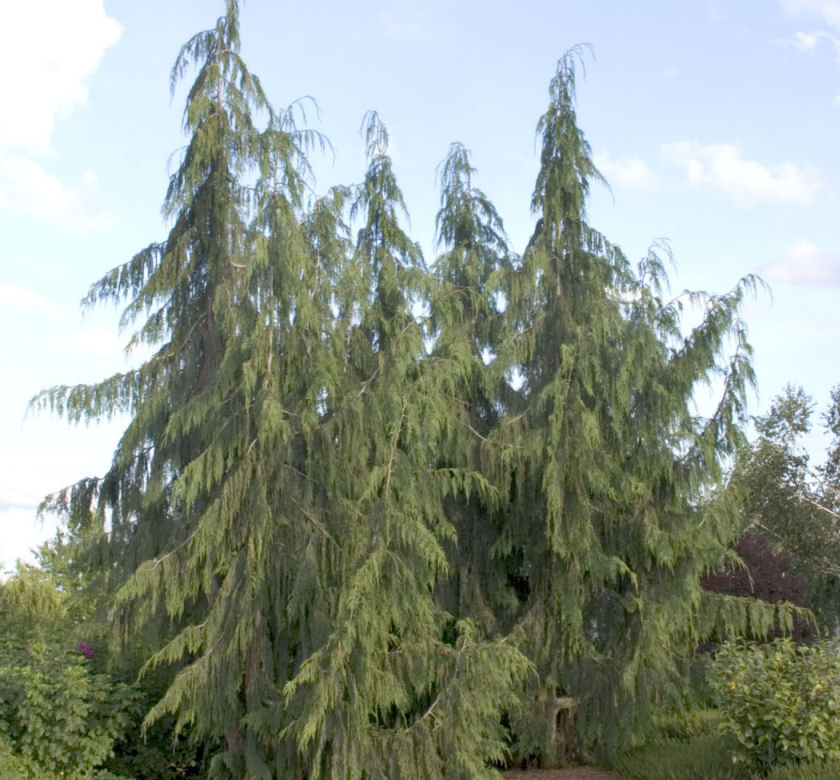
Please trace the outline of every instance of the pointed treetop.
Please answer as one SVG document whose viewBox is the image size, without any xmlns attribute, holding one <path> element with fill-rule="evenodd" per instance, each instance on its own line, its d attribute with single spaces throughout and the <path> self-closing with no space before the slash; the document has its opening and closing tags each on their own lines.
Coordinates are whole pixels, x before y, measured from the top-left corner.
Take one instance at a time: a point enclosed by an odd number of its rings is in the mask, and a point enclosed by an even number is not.
<svg viewBox="0 0 840 780">
<path fill-rule="evenodd" d="M 239 16 L 238 0 L 226 0 L 226 13 L 218 19 L 214 27 L 195 34 L 180 49 L 170 75 L 170 90 L 172 95 L 187 71 L 194 66 L 198 68 L 198 72 L 189 92 L 184 113 L 184 128 L 189 134 L 219 106 L 223 105 L 230 115 L 230 121 L 234 130 L 247 133 L 251 131 L 248 107 L 270 111 L 270 106 L 259 79 L 251 74 L 240 55 Z"/>
<path fill-rule="evenodd" d="M 446 157 L 439 165 L 436 173 L 441 186 L 441 206 L 436 216 L 435 223 L 436 232 L 435 241 L 438 246 L 455 244 L 458 221 L 455 215 L 461 211 L 460 207 L 472 196 L 472 177 L 478 172 L 471 164 L 469 150 L 459 142 L 452 142 Z"/>
<path fill-rule="evenodd" d="M 378 113 L 374 110 L 369 110 L 364 117 L 360 129 L 360 133 L 365 141 L 367 158 L 371 160 L 376 157 L 380 157 L 387 156 L 389 145 L 389 137 L 387 129 L 379 117 Z"/>
<path fill-rule="evenodd" d="M 484 192 L 473 186 L 473 178 L 478 171 L 471 163 L 471 153 L 461 142 L 453 142 L 450 146 L 446 157 L 437 168 L 437 177 L 441 186 L 441 205 L 435 219 L 435 240 L 438 247 L 467 249 L 475 250 L 480 244 L 500 258 L 510 255 L 507 236 L 500 217 Z"/>
<path fill-rule="evenodd" d="M 471 152 L 460 142 L 451 142 L 446 158 L 439 165 L 437 169 L 437 177 L 442 187 L 441 204 L 445 202 L 445 191 L 451 187 L 457 187 L 470 191 L 472 176 L 476 174 L 477 170 L 471 163 Z"/>
<path fill-rule="evenodd" d="M 536 132 L 542 139 L 541 165 L 531 202 L 532 212 L 543 214 L 548 225 L 558 225 L 568 219 L 583 219 L 589 191 L 589 182 L 593 179 L 607 186 L 606 180 L 596 167 L 592 159 L 591 149 L 578 125 L 575 108 L 576 68 L 584 68 L 584 55 L 593 51 L 590 44 L 578 44 L 565 53 L 560 59 L 549 89 L 551 101 L 546 112 L 538 121 Z"/>
<path fill-rule="evenodd" d="M 238 53 L 240 48 L 238 0 L 226 0 L 226 13 L 217 19 L 215 27 L 195 34 L 181 47 L 170 75 L 170 90 L 173 94 L 185 72 L 194 62 L 207 61 L 218 61 L 225 53 Z"/>
<path fill-rule="evenodd" d="M 558 110 L 573 107 L 576 99 L 576 69 L 579 65 L 585 77 L 585 55 L 590 55 L 594 59 L 594 47 L 590 44 L 585 42 L 576 44 L 564 53 L 558 61 L 555 74 L 550 83 L 549 90 L 553 102 Z"/>
</svg>

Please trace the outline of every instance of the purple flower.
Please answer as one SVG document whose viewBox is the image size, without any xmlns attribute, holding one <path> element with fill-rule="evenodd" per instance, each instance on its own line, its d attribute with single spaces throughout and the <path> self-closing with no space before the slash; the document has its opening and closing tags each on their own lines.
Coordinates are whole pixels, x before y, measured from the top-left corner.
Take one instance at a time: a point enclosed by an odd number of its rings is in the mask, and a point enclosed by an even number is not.
<svg viewBox="0 0 840 780">
<path fill-rule="evenodd" d="M 84 655 L 86 659 L 92 659 L 95 654 L 93 649 L 84 641 L 80 641 L 77 645 L 78 650 Z"/>
</svg>

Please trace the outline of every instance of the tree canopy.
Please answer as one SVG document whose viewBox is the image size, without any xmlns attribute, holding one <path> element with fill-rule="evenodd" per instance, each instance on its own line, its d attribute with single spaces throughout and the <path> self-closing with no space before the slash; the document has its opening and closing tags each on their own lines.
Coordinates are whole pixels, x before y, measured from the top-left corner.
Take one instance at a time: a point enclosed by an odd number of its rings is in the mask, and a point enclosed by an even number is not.
<svg viewBox="0 0 840 780">
<path fill-rule="evenodd" d="M 162 675 L 165 691 L 146 716 L 147 727 L 171 716 L 174 730 L 217 746 L 210 772 L 217 777 L 398 778 L 491 777 L 509 753 L 551 767 L 564 759 L 554 726 L 559 708 L 572 700 L 586 745 L 604 752 L 645 725 L 652 704 L 681 695 L 676 681 L 698 642 L 715 631 L 767 630 L 776 610 L 703 591 L 700 579 L 726 556 L 739 527 L 734 495 L 721 484 L 726 465 L 742 442 L 746 392 L 754 379 L 740 305 L 757 281 L 746 277 L 725 294 L 693 293 L 668 299 L 661 245 L 634 267 L 617 246 L 587 222 L 590 184 L 602 182 L 575 114 L 576 76 L 587 50 L 576 47 L 560 59 L 537 130 L 542 154 L 531 205 L 537 226 L 521 256 L 510 247 L 500 215 L 479 188 L 468 150 L 454 143 L 440 169 L 437 257 L 429 264 L 410 235 L 384 123 L 371 111 L 361 127 L 369 165 L 361 183 L 315 193 L 308 156 L 326 141 L 306 125 L 301 103 L 277 111 L 240 55 L 237 1 L 228 0 L 216 25 L 185 43 L 172 70 L 172 87 L 194 72 L 183 117 L 188 142 L 163 200 L 170 233 L 94 283 L 84 303 L 117 300 L 137 342 L 156 350 L 139 368 L 95 384 L 47 389 L 32 402 L 75 421 L 128 413 L 131 418 L 105 476 L 70 487 L 53 505 L 97 531 L 117 637 L 149 674 Z M 710 416 L 694 411 L 695 392 L 712 381 L 721 393 Z M 680 315 L 686 300 L 702 309 L 698 324 L 684 331 Z"/>
<path fill-rule="evenodd" d="M 745 495 L 742 510 L 742 534 L 763 540 L 777 556 L 783 556 L 792 576 L 802 583 L 801 603 L 812 609 L 822 630 L 830 634 L 835 632 L 840 622 L 837 597 L 840 584 L 840 539 L 838 535 L 837 472 L 838 433 L 836 424 L 838 409 L 838 388 L 832 392 L 824 422 L 827 432 L 833 435 L 824 463 L 816 467 L 811 466 L 809 453 L 802 444 L 802 438 L 811 431 L 814 421 L 814 401 L 802 388 L 788 385 L 773 401 L 767 414 L 754 419 L 758 437 L 743 454 L 732 476 L 733 485 Z"/>
</svg>

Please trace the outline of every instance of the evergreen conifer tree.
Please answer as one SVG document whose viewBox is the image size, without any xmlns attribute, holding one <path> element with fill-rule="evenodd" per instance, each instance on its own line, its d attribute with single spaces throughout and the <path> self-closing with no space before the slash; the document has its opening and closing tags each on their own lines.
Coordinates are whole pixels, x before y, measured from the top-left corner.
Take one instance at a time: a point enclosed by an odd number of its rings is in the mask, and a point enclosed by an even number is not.
<svg viewBox="0 0 840 780">
<path fill-rule="evenodd" d="M 483 474 L 483 446 L 491 432 L 499 425 L 503 411 L 509 404 L 510 389 L 496 359 L 503 324 L 504 286 L 515 260 L 501 218 L 489 198 L 473 184 L 477 173 L 470 160 L 470 153 L 459 143 L 453 143 L 440 167 L 441 203 L 436 219 L 438 245 L 443 251 L 437 260 L 435 283 L 431 299 L 430 321 L 435 341 L 432 360 L 456 359 L 466 367 L 463 378 L 450 397 L 458 424 L 440 448 L 439 462 L 461 468 L 469 468 Z M 501 501 L 498 488 L 489 484 L 480 492 L 460 492 L 447 500 L 446 510 L 455 526 L 456 540 L 447 548 L 453 574 L 440 587 L 440 599 L 457 615 L 469 616 L 491 635 L 504 635 L 511 623 L 505 620 L 506 606 L 512 605 L 505 568 L 489 554 L 496 526 L 504 521 L 497 510 Z"/>
<path fill-rule="evenodd" d="M 280 523 L 277 499 L 295 500 L 280 489 L 288 469 L 294 467 L 296 427 L 307 423 L 299 408 L 306 405 L 306 388 L 296 387 L 283 396 L 285 376 L 276 367 L 296 344 L 284 338 L 290 326 L 287 307 L 306 300 L 299 289 L 311 281 L 295 273 L 306 261 L 306 242 L 293 210 L 300 203 L 300 160 L 309 137 L 288 126 L 289 114 L 274 116 L 259 83 L 239 56 L 238 2 L 230 0 L 215 27 L 192 37 L 181 49 L 172 72 L 172 90 L 193 65 L 198 72 L 187 96 L 183 125 L 191 137 L 166 194 L 163 213 L 174 222 L 166 240 L 148 247 L 93 286 L 86 302 L 129 300 L 122 316 L 126 325 L 146 317 L 132 341 L 157 346 L 155 354 L 138 369 L 91 386 L 53 388 L 36 400 L 75 420 L 128 412 L 132 419 L 119 444 L 112 467 L 95 489 L 83 482 L 74 490 L 69 504 L 95 498 L 98 512 L 107 518 L 115 565 L 114 584 L 124 640 L 153 648 L 145 668 L 163 666 L 171 671 L 168 691 L 147 717 L 149 724 L 169 712 L 176 714 L 176 732 L 190 726 L 195 739 L 224 739 L 226 750 L 217 757 L 216 768 L 227 766 L 233 776 L 270 777 L 271 750 L 259 744 L 243 717 L 269 694 L 275 679 L 270 649 L 286 604 L 274 594 L 284 583 L 273 564 Z M 258 110 L 270 115 L 269 127 L 260 133 L 253 117 Z M 257 189 L 244 183 L 257 178 Z"/>
<path fill-rule="evenodd" d="M 118 571 L 112 581 L 124 639 L 148 646 L 145 670 L 168 669 L 168 689 L 146 718 L 149 724 L 174 715 L 174 729 L 222 746 L 210 769 L 217 777 L 438 777 L 488 774 L 487 761 L 504 757 L 504 733 L 499 718 L 528 663 L 509 642 L 483 640 L 468 621 L 457 622 L 434 602 L 435 581 L 449 569 L 442 543 L 453 531 L 443 510 L 443 496 L 481 479 L 467 469 L 435 468 L 437 445 L 452 422 L 447 398 L 463 369 L 457 359 L 424 364 L 424 330 L 411 311 L 426 281 L 420 251 L 398 224 L 403 202 L 387 153 L 387 131 L 372 113 L 363 126 L 371 165 L 356 193 L 337 187 L 303 211 L 306 151 L 319 138 L 294 126 L 294 110 L 275 112 L 238 55 L 238 4 L 231 0 L 215 28 L 190 39 L 175 62 L 173 86 L 193 62 L 199 68 L 184 113 L 190 144 L 166 194 L 165 211 L 175 222 L 166 242 L 153 245 L 95 285 L 88 300 L 127 299 L 125 322 L 147 315 L 134 340 L 163 345 L 142 368 L 94 386 L 52 388 L 35 401 L 75 420 L 127 411 L 133 419 L 102 482 L 85 481 L 70 493 L 69 505 L 93 503 L 106 520 Z M 355 250 L 350 252 L 345 215 L 347 205 L 363 220 Z M 269 117 L 265 131 L 254 126 L 257 110 Z"/>
<path fill-rule="evenodd" d="M 560 707 L 576 702 L 579 730 L 603 755 L 646 722 L 650 704 L 668 691 L 701 638 L 717 620 L 743 626 L 750 616 L 743 603 L 715 604 L 700 586 L 702 573 L 719 562 L 738 524 L 731 495 L 714 491 L 726 462 L 741 442 L 745 391 L 753 379 L 745 330 L 738 313 L 743 296 L 755 283 L 745 278 L 728 295 L 693 295 L 705 308 L 701 321 L 684 337 L 680 329 L 680 300 L 663 301 L 664 270 L 655 248 L 635 273 L 620 250 L 587 223 L 586 209 L 590 183 L 601 180 L 575 116 L 575 74 L 583 51 L 576 48 L 562 58 L 550 87 L 551 103 L 536 127 L 542 141 L 541 164 L 531 204 L 538 221 L 520 265 L 508 278 L 505 333 L 496 358 L 510 379 L 512 392 L 485 448 L 488 477 L 505 498 L 504 519 L 489 550 L 509 570 L 509 583 L 520 604 L 513 634 L 538 671 L 535 689 L 523 693 L 524 714 L 514 726 L 522 755 L 538 754 L 546 767 L 563 761 L 554 726 Z M 692 413 L 694 393 L 712 378 L 722 378 L 718 408 L 706 419 Z M 771 618 L 755 609 L 751 616 L 765 630 Z"/>
<path fill-rule="evenodd" d="M 312 473 L 315 480 L 328 482 L 333 490 L 326 525 L 335 544 L 335 563 L 330 574 L 329 637 L 309 657 L 286 688 L 286 713 L 311 777 L 350 778 L 491 777 L 487 762 L 504 757 L 504 736 L 499 713 L 513 702 L 513 684 L 527 670 L 527 662 L 509 642 L 483 639 L 471 621 L 455 621 L 435 600 L 436 583 L 450 570 L 443 543 L 454 534 L 444 508 L 445 498 L 461 488 L 482 489 L 480 475 L 466 468 L 438 467 L 438 447 L 456 424 L 449 398 L 465 374 L 460 358 L 424 360 L 424 330 L 411 310 L 425 278 L 420 252 L 397 221 L 403 202 L 387 153 L 387 132 L 373 113 L 363 124 L 370 166 L 352 207 L 363 218 L 354 255 L 356 291 L 353 316 L 341 317 L 347 351 L 346 386 L 338 397 L 320 441 L 331 462 Z"/>
<path fill-rule="evenodd" d="M 149 724 L 173 717 L 175 729 L 219 748 L 211 765 L 213 776 L 243 778 L 449 778 L 493 776 L 489 763 L 505 758 L 505 714 L 521 752 L 552 766 L 560 760 L 554 727 L 560 700 L 576 700 L 584 732 L 606 750 L 620 731 L 644 722 L 646 706 L 675 678 L 679 663 L 715 625 L 745 625 L 746 606 L 702 591 L 701 574 L 719 563 L 738 525 L 729 494 L 715 491 L 724 463 L 739 443 L 745 389 L 750 382 L 749 350 L 738 312 L 749 278 L 724 296 L 701 296 L 706 314 L 686 338 L 680 333 L 679 302 L 662 301 L 662 264 L 653 252 L 635 273 L 619 249 L 586 223 L 589 182 L 600 179 L 573 110 L 577 50 L 561 59 L 538 130 L 542 138 L 541 166 L 532 202 L 538 225 L 521 259 L 509 252 L 500 217 L 474 183 L 466 150 L 454 144 L 443 167 L 438 236 L 443 251 L 433 277 L 401 222 L 405 207 L 388 152 L 388 132 L 373 112 L 362 123 L 369 165 L 361 186 L 332 188 L 322 198 L 307 198 L 308 152 L 323 139 L 297 125 L 301 104 L 275 112 L 239 55 L 238 3 L 227 0 L 225 15 L 182 47 L 173 70 L 173 87 L 195 66 L 183 124 L 191 138 L 165 198 L 171 232 L 94 285 L 86 301 L 125 301 L 124 323 L 141 323 L 133 339 L 158 349 L 140 368 L 90 386 L 52 388 L 34 401 L 75 421 L 126 412 L 132 417 L 103 480 L 85 480 L 55 503 L 78 518 L 93 509 L 110 547 L 109 579 L 122 637 L 165 682 L 165 692 L 146 718 Z M 723 376 L 721 403 L 706 420 L 690 412 L 698 384 Z M 754 608 L 751 617 L 766 626 L 771 618 Z M 354 246 L 349 223 L 361 223 Z"/>
</svg>

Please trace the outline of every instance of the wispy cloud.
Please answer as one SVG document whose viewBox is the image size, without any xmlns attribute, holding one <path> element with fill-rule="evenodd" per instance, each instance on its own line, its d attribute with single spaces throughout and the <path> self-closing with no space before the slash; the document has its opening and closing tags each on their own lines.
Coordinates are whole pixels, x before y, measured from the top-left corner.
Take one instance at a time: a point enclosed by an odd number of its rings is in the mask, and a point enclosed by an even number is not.
<svg viewBox="0 0 840 780">
<path fill-rule="evenodd" d="M 26 492 L 5 487 L 0 487 L 0 511 L 12 509 L 25 510 L 36 510 L 40 504 L 43 498 Z"/>
<path fill-rule="evenodd" d="M 824 31 L 818 31 L 814 33 L 807 33 L 800 31 L 794 35 L 793 41 L 793 45 L 801 51 L 805 52 L 810 51 L 816 48 L 822 40 L 830 38 Z"/>
<path fill-rule="evenodd" d="M 87 99 L 88 91 L 86 80 L 96 69 L 105 51 L 117 42 L 121 34 L 121 26 L 107 15 L 102 0 L 28 0 L 24 2 L 3 3 L 4 28 L 14 33 L 5 36 L 0 52 L 0 71 L 7 75 L 0 81 L 0 104 L 4 105 L 0 117 L 0 146 L 28 152 L 43 153 L 49 150 L 50 138 L 55 120 L 68 114 Z"/>
<path fill-rule="evenodd" d="M 35 557 L 32 551 L 40 546 L 47 539 L 53 536 L 58 526 L 57 518 L 41 520 L 35 518 L 35 508 L 29 507 L 7 506 L 0 504 L 0 571 L 11 571 L 19 558 L 26 562 L 35 563 Z"/>
<path fill-rule="evenodd" d="M 840 0 L 776 0 L 782 8 L 789 16 L 812 18 L 824 27 L 811 32 L 797 31 L 792 38 L 779 40 L 780 44 L 792 46 L 803 52 L 811 52 L 817 49 L 821 43 L 826 42 L 834 48 L 839 63 L 840 61 L 840 7 Z"/>
<path fill-rule="evenodd" d="M 5 36 L 0 52 L 0 71 L 7 75 L 0 82 L 0 189 L 0 208 L 16 215 L 31 216 L 81 230 L 100 226 L 103 221 L 102 210 L 92 195 L 94 188 L 89 181 L 77 186 L 63 182 L 48 170 L 52 131 L 56 123 L 86 101 L 88 94 L 87 79 L 97 68 L 106 50 L 117 42 L 121 34 L 121 26 L 107 15 L 102 0 L 29 0 L 3 4 L 4 27 L 15 34 Z M 47 157 L 47 161 L 35 161 L 38 155 Z"/>
<path fill-rule="evenodd" d="M 33 291 L 13 283 L 0 283 L 0 306 L 21 311 L 33 312 L 47 315 L 51 317 L 57 317 L 60 313 L 59 307 L 51 301 L 42 295 Z"/>
<path fill-rule="evenodd" d="M 683 141 L 664 145 L 662 150 L 664 159 L 682 168 L 689 182 L 697 186 L 708 186 L 718 190 L 739 208 L 746 208 L 766 203 L 783 203 L 806 204 L 812 202 L 823 186 L 819 171 L 813 167 L 797 165 L 788 161 L 770 165 L 744 158 L 739 148 L 733 144 L 706 145 L 692 141 Z"/>
<path fill-rule="evenodd" d="M 776 0 L 784 11 L 793 16 L 817 16 L 827 25 L 840 29 L 840 0 Z"/>
<path fill-rule="evenodd" d="M 819 284 L 840 285 L 840 252 L 822 250 L 810 242 L 803 240 L 792 245 L 780 256 L 760 270 L 760 274 L 768 280 L 788 284 Z"/>
<path fill-rule="evenodd" d="M 423 39 L 429 36 L 429 21 L 423 6 L 416 3 L 411 0 L 402 0 L 402 2 L 389 2 L 378 15 L 381 32 L 388 38 L 397 39 Z"/>
<path fill-rule="evenodd" d="M 604 175 L 610 184 L 640 193 L 651 193 L 659 189 L 660 182 L 655 172 L 647 162 L 639 158 L 623 157 L 614 160 L 606 150 L 595 155 L 594 160 L 596 166 Z"/>
<path fill-rule="evenodd" d="M 839 63 L 840 61 L 840 37 L 829 33 L 823 30 L 819 30 L 814 32 L 797 31 L 791 38 L 784 38 L 776 40 L 778 44 L 795 48 L 801 52 L 808 53 L 815 51 L 821 43 L 826 42 L 834 48 Z"/>
<path fill-rule="evenodd" d="M 20 217 L 35 217 L 83 233 L 107 224 L 108 220 L 104 207 L 98 195 L 96 177 L 91 173 L 87 173 L 78 187 L 68 186 L 37 162 L 22 155 L 4 155 L 0 152 L 0 208 Z"/>
</svg>

